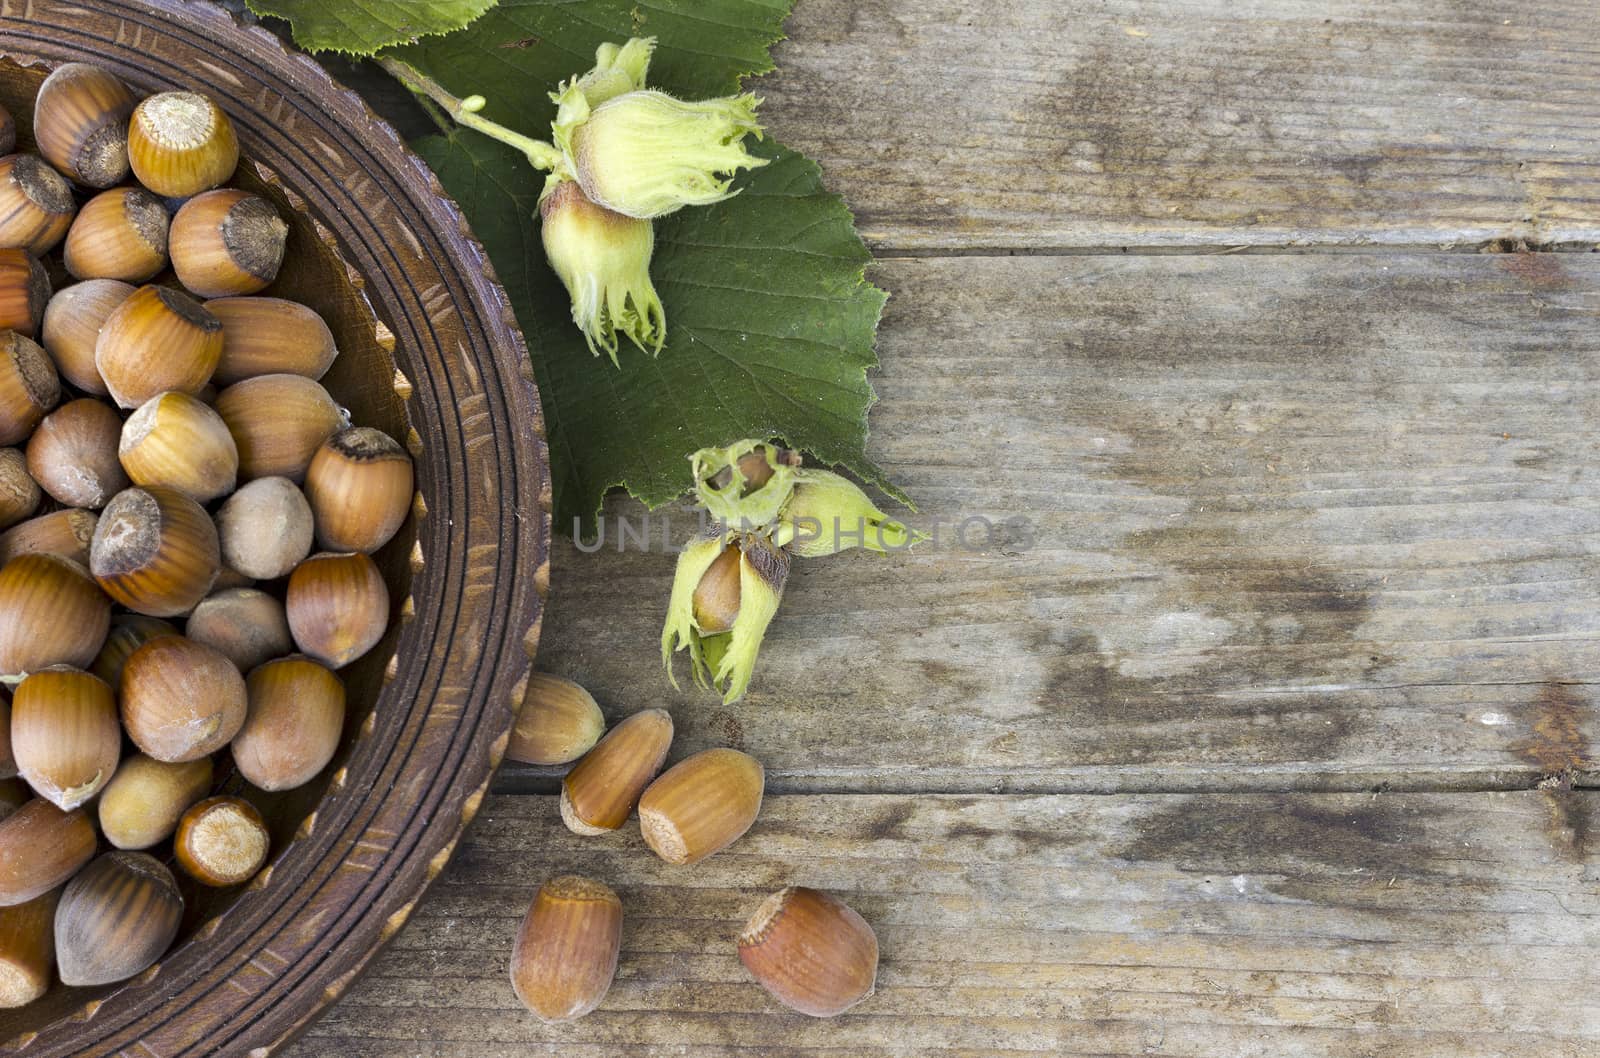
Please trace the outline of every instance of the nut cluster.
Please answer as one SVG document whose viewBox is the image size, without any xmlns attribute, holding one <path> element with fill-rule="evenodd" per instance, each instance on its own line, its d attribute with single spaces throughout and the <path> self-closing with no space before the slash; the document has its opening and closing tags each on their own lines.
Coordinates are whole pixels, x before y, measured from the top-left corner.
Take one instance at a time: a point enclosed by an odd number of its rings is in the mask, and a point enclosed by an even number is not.
<svg viewBox="0 0 1600 1058">
<path fill-rule="evenodd" d="M 712 748 L 693 754 L 662 772 L 673 738 L 673 722 L 665 710 L 647 709 L 627 717 L 607 733 L 599 705 L 580 685 L 552 674 L 531 675 L 506 754 L 512 759 L 534 764 L 574 764 L 562 781 L 559 809 L 566 827 L 581 836 L 600 836 L 620 830 L 636 809 L 643 842 L 669 865 L 692 865 L 734 844 L 756 822 L 764 795 L 764 768 L 755 758 L 733 748 Z M 765 899 L 738 937 L 738 956 L 753 977 L 781 1004 L 815 1018 L 838 1015 L 873 993 L 878 965 L 878 943 L 870 924 L 838 898 L 821 890 L 790 886 Z M 598 1007 L 610 988 L 619 960 L 623 909 L 621 899 L 605 884 L 573 874 L 548 880 L 538 891 L 514 941 L 510 973 L 516 997 L 543 1022 L 562 1022 L 581 1017 Z"/>
<path fill-rule="evenodd" d="M 332 331 L 312 308 L 263 294 L 284 266 L 290 228 L 267 198 L 227 186 L 240 156 L 232 123 L 212 98 L 183 90 L 141 98 L 108 71 L 76 62 L 54 70 L 37 93 L 30 151 L 0 156 L 0 1008 L 24 1005 L 44 994 L 55 977 L 72 986 L 104 985 L 141 974 L 167 952 L 185 919 L 185 889 L 244 885 L 264 867 L 273 848 L 272 828 L 241 790 L 288 791 L 314 781 L 334 760 L 346 727 L 346 689 L 338 670 L 371 652 L 390 628 L 391 598 L 374 555 L 397 535 L 413 505 L 412 459 L 388 434 L 352 424 L 319 381 L 338 355 Z M 51 272 L 74 280 L 52 295 Z M 14 122 L 0 109 L 0 137 Z"/>
</svg>

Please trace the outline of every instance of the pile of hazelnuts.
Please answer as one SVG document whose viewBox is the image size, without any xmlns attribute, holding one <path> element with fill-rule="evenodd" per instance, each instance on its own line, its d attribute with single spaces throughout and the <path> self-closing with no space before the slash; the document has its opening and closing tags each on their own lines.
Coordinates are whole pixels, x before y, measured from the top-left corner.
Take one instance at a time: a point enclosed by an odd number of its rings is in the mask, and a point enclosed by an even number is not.
<svg viewBox="0 0 1600 1058">
<path fill-rule="evenodd" d="M 143 973 L 171 947 L 184 914 L 183 889 L 171 865 L 203 887 L 245 885 L 267 864 L 273 839 L 249 795 L 212 796 L 230 774 L 229 788 L 285 791 L 313 781 L 335 758 L 346 724 L 346 691 L 338 671 L 374 649 L 390 627 L 391 599 L 373 557 L 402 527 L 414 499 L 412 459 L 390 435 L 354 426 L 319 381 L 338 354 L 332 332 L 312 308 L 262 295 L 282 267 L 290 229 L 269 200 L 226 185 L 240 158 L 233 125 L 211 97 L 181 90 L 140 98 L 112 73 L 89 64 L 58 67 L 38 90 L 32 121 L 37 152 L 17 152 L 17 127 L 9 113 L 0 122 L 0 575 L 0 1007 L 19 1007 L 44 995 L 57 977 L 68 986 L 105 985 Z M 73 281 L 52 295 L 51 271 Z"/>
</svg>

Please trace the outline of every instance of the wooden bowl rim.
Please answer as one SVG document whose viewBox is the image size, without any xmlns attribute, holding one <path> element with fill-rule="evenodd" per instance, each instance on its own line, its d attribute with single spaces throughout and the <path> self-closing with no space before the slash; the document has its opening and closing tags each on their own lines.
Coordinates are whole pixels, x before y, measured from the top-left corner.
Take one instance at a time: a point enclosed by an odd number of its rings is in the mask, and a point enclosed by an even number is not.
<svg viewBox="0 0 1600 1058">
<path fill-rule="evenodd" d="M 324 800 L 235 903 L 144 974 L 37 1031 L 0 1043 L 0 1053 L 47 1056 L 243 1054 L 263 1058 L 299 1033 L 345 990 L 405 921 L 428 884 L 444 867 L 483 798 L 504 752 L 538 639 L 548 578 L 551 489 L 542 415 L 523 336 L 484 249 L 428 167 L 357 93 L 340 85 L 316 61 L 205 0 L 83 0 L 67 5 L 25 0 L 23 11 L 0 10 L 0 56 L 26 67 L 78 60 L 103 64 L 139 87 L 194 87 L 219 97 L 258 173 L 305 213 L 365 299 L 377 339 L 395 368 L 394 385 L 414 425 L 408 440 L 418 461 L 418 540 L 412 555 L 413 589 L 402 606 L 402 629 L 375 706 L 346 767 L 336 773 Z M 320 114 L 333 145 L 391 165 L 308 191 L 277 158 L 283 145 L 253 126 L 267 117 L 277 137 Z M 442 270 L 444 285 L 423 289 L 409 276 L 413 306 L 382 270 L 374 283 L 369 256 L 400 258 L 402 249 L 414 251 L 418 271 Z M 463 620 L 447 643 L 423 638 L 450 605 L 486 619 L 483 631 Z M 199 50 L 192 69 L 157 56 L 163 40 Z M 386 811 L 417 809 L 410 834 L 376 826 Z M 363 195 L 393 207 L 379 216 L 327 208 L 334 201 L 359 206 Z M 246 72 L 263 84 L 254 100 L 201 79 L 207 73 L 246 89 Z M 421 325 L 438 340 L 413 347 L 394 331 Z M 414 424 L 437 417 L 455 432 L 424 438 Z M 442 682 L 467 658 L 476 658 L 469 683 Z M 446 375 L 450 401 L 431 401 L 423 389 Z M 381 729 L 389 739 L 386 758 L 374 769 L 373 736 Z M 392 756 L 406 736 L 414 741 L 391 777 Z M 404 700 L 409 688 L 431 681 L 437 693 Z M 491 510 L 468 501 L 478 490 L 500 503 Z M 392 330 L 372 305 L 375 292 L 397 325 Z M 500 478 L 533 485 L 491 494 Z M 431 224 L 416 226 L 397 215 L 406 208 Z M 342 238 L 360 243 L 361 255 L 344 253 Z M 362 787 L 373 769 L 388 785 Z M 514 414 L 486 418 L 498 404 Z"/>
</svg>

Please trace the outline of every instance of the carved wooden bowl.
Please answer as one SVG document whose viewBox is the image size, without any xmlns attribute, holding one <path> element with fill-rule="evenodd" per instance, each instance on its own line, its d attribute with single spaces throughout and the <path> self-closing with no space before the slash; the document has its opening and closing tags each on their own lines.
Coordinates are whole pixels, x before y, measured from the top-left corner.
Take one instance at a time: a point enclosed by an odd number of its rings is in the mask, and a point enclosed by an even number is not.
<svg viewBox="0 0 1600 1058">
<path fill-rule="evenodd" d="M 348 986 L 377 949 L 403 924 L 429 880 L 439 873 L 480 801 L 504 747 L 537 635 L 547 571 L 549 484 L 540 413 L 521 337 L 482 249 L 424 164 L 355 96 L 261 28 L 241 28 L 218 7 L 179 0 L 4 0 L 0 10 L 0 100 L 17 119 L 24 149 L 31 149 L 32 95 L 51 67 L 65 61 L 98 62 L 142 92 L 189 87 L 217 97 L 236 125 L 245 158 L 234 183 L 271 197 L 292 226 L 284 273 L 266 292 L 307 303 L 328 319 L 341 353 L 324 383 L 356 421 L 407 439 L 417 464 L 418 496 L 406 528 L 378 555 L 397 613 L 385 642 L 345 672 L 351 710 L 340 755 L 319 782 L 282 796 L 251 795 L 273 823 L 274 853 L 268 870 L 241 891 L 185 891 L 189 911 L 178 944 L 156 967 L 119 987 L 56 990 L 21 1011 L 0 1012 L 0 1056 L 265 1056 L 294 1035 Z"/>
</svg>

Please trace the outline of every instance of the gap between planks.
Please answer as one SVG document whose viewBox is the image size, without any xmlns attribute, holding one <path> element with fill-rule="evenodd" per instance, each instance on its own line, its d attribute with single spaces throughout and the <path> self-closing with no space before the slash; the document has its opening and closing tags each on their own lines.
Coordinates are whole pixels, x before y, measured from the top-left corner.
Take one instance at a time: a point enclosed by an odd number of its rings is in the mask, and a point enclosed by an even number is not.
<svg viewBox="0 0 1600 1058">
<path fill-rule="evenodd" d="M 1111 778 L 1097 785 L 1093 777 L 1049 775 L 960 776 L 920 770 L 896 773 L 875 772 L 872 787 L 861 786 L 859 769 L 836 777 L 767 775 L 766 792 L 773 796 L 862 796 L 880 794 L 947 796 L 1148 796 L 1197 794 L 1424 793 L 1469 794 L 1511 792 L 1545 789 L 1574 790 L 1600 789 L 1600 769 L 1559 775 L 1531 775 L 1515 771 L 1473 770 L 1457 772 L 1433 767 L 1404 773 L 1374 770 L 1330 778 L 1324 770 L 1296 776 L 1293 772 L 1253 774 L 1248 788 L 1207 771 L 1175 775 L 1170 782 L 1147 786 L 1129 786 Z M 525 796 L 558 794 L 567 768 L 508 764 L 496 776 L 492 789 L 495 794 Z"/>
</svg>

